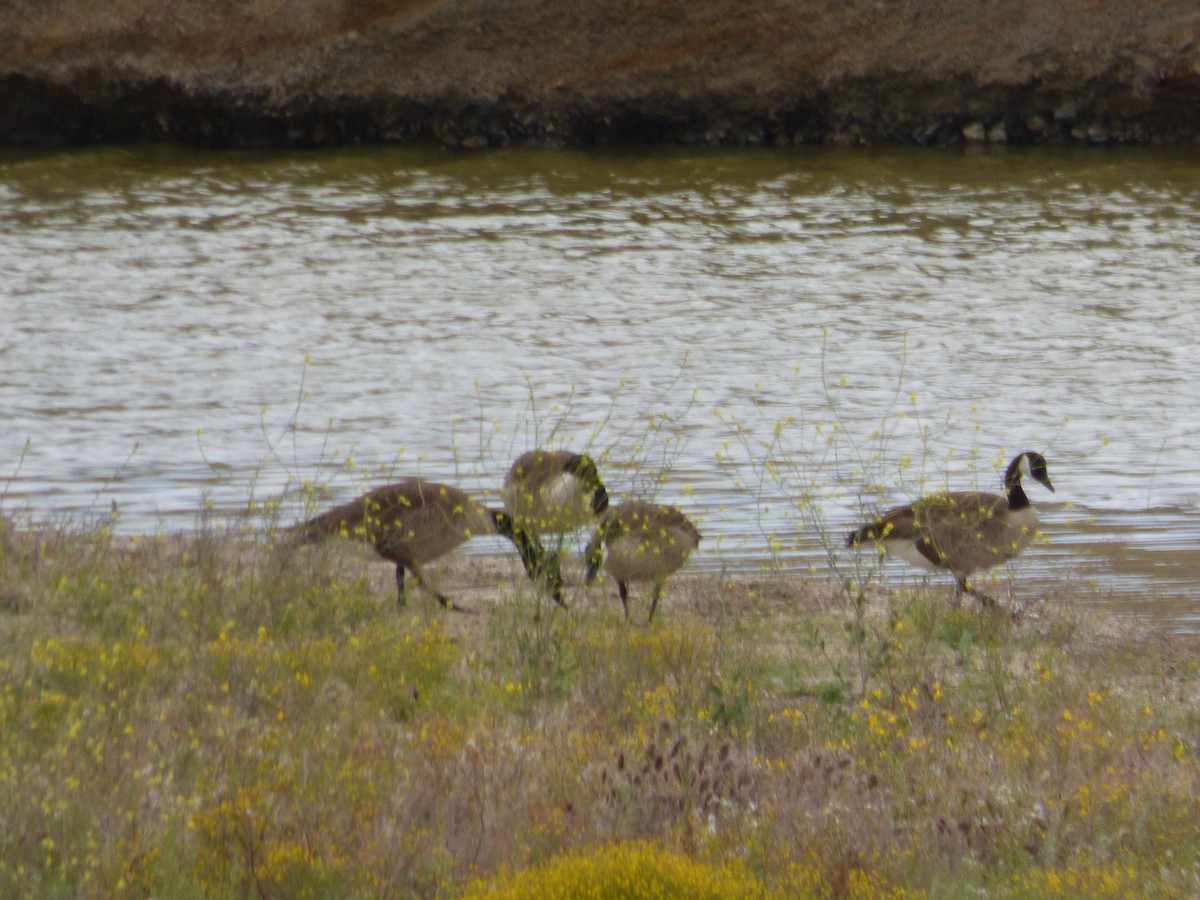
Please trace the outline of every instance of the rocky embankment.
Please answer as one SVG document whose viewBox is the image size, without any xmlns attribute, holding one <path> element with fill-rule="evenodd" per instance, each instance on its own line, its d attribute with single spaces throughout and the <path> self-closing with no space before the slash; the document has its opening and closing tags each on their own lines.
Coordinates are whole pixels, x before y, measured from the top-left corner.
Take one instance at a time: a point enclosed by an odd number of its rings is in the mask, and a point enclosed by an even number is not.
<svg viewBox="0 0 1200 900">
<path fill-rule="evenodd" d="M 64 145 L 100 142 L 169 141 L 220 147 L 275 147 L 423 141 L 470 148 L 519 143 L 582 145 L 609 143 L 747 144 L 1194 144 L 1200 141 L 1200 5 L 1191 0 L 752 0 L 230 0 L 10 0 L 0 6 L 0 145 Z"/>
</svg>

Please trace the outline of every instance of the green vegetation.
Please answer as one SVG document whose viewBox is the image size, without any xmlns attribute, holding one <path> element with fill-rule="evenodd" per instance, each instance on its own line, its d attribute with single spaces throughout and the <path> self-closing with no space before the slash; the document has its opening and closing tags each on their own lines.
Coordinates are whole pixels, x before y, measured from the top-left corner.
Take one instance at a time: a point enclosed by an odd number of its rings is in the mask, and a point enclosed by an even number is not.
<svg viewBox="0 0 1200 900">
<path fill-rule="evenodd" d="M 696 896 L 928 897 L 1193 896 L 1200 892 L 1200 787 L 1197 659 L 1192 642 L 1108 617 L 1079 596 L 1044 597 L 1022 621 L 947 605 L 944 587 L 904 594 L 866 585 L 848 605 L 843 589 L 766 574 L 749 580 L 681 573 L 652 629 L 626 625 L 608 586 L 574 594 L 565 614 L 533 597 L 515 559 L 459 558 L 443 576 L 451 586 L 473 586 L 472 616 L 443 613 L 428 599 L 397 612 L 386 565 L 367 565 L 344 545 L 310 548 L 267 545 L 202 529 L 196 537 L 114 538 L 104 528 L 3 533 L 0 554 L 0 895 L 31 897 L 236 897 L 581 896 Z"/>
</svg>

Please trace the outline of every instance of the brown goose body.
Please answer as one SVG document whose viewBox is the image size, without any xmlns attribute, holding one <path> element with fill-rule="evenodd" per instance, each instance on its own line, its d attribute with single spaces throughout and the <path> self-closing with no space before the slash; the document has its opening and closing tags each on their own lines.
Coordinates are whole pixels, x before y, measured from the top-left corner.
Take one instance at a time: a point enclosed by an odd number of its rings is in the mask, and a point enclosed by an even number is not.
<svg viewBox="0 0 1200 900">
<path fill-rule="evenodd" d="M 589 456 L 566 450 L 549 450 L 537 449 L 523 453 L 516 459 L 506 475 L 502 491 L 505 507 L 518 526 L 534 534 L 568 534 L 594 522 L 608 507 L 608 495 L 595 462 Z"/>
<path fill-rule="evenodd" d="M 872 541 L 883 550 L 913 565 L 935 571 L 949 571 L 955 578 L 958 592 L 973 592 L 988 604 L 991 599 L 969 587 L 968 578 L 976 572 L 994 567 L 1019 555 L 1035 539 L 1040 517 L 1022 488 L 1022 475 L 1029 475 L 1054 492 L 1043 456 L 1030 450 L 1014 458 L 1006 471 L 1004 495 L 981 492 L 950 492 L 928 495 L 911 504 L 891 509 L 874 521 L 859 527 L 848 535 L 847 545 L 852 547 Z"/>
<path fill-rule="evenodd" d="M 645 502 L 627 502 L 611 508 L 601 518 L 586 551 L 587 564 L 586 581 L 591 583 L 601 567 L 617 582 L 619 595 L 628 619 L 628 586 L 630 582 L 648 581 L 652 582 L 651 603 L 648 622 L 652 620 L 667 578 L 679 569 L 700 543 L 701 535 L 696 526 L 677 508 Z"/>
<path fill-rule="evenodd" d="M 423 567 L 456 549 L 472 537 L 497 534 L 509 538 L 516 546 L 531 577 L 541 566 L 541 547 L 535 539 L 513 528 L 512 520 L 504 513 L 490 509 L 454 486 L 414 478 L 380 487 L 292 528 L 292 535 L 306 543 L 328 537 L 341 537 L 368 542 L 381 557 L 395 564 L 399 601 L 404 602 L 405 570 L 410 573 L 419 585 L 425 587 Z M 446 597 L 438 593 L 438 600 L 444 607 L 450 604 Z"/>
</svg>

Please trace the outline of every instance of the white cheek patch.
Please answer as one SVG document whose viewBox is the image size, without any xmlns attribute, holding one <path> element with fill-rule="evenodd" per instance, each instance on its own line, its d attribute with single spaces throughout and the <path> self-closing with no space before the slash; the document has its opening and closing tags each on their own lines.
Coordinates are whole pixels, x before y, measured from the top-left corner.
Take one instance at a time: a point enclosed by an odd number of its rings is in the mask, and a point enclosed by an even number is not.
<svg viewBox="0 0 1200 900">
<path fill-rule="evenodd" d="M 1020 461 L 1018 470 L 1022 476 L 1033 477 L 1030 465 L 1028 454 L 1022 454 Z"/>
</svg>

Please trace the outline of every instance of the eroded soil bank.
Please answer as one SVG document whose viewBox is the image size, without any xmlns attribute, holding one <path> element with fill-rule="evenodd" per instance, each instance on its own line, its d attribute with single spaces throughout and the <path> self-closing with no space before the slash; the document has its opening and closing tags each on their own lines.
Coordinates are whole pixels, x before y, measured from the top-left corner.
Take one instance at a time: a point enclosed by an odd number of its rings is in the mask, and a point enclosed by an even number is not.
<svg viewBox="0 0 1200 900">
<path fill-rule="evenodd" d="M 279 147 L 422 141 L 469 148 L 521 143 L 575 146 L 603 143 L 747 144 L 1194 144 L 1200 135 L 1200 7 L 1189 0 L 1094 0 L 1058 3 L 1013 0 L 615 0 L 122 0 L 13 0 L 0 6 L 0 145 L 63 145 L 100 142 L 171 141 L 217 147 Z"/>
</svg>

